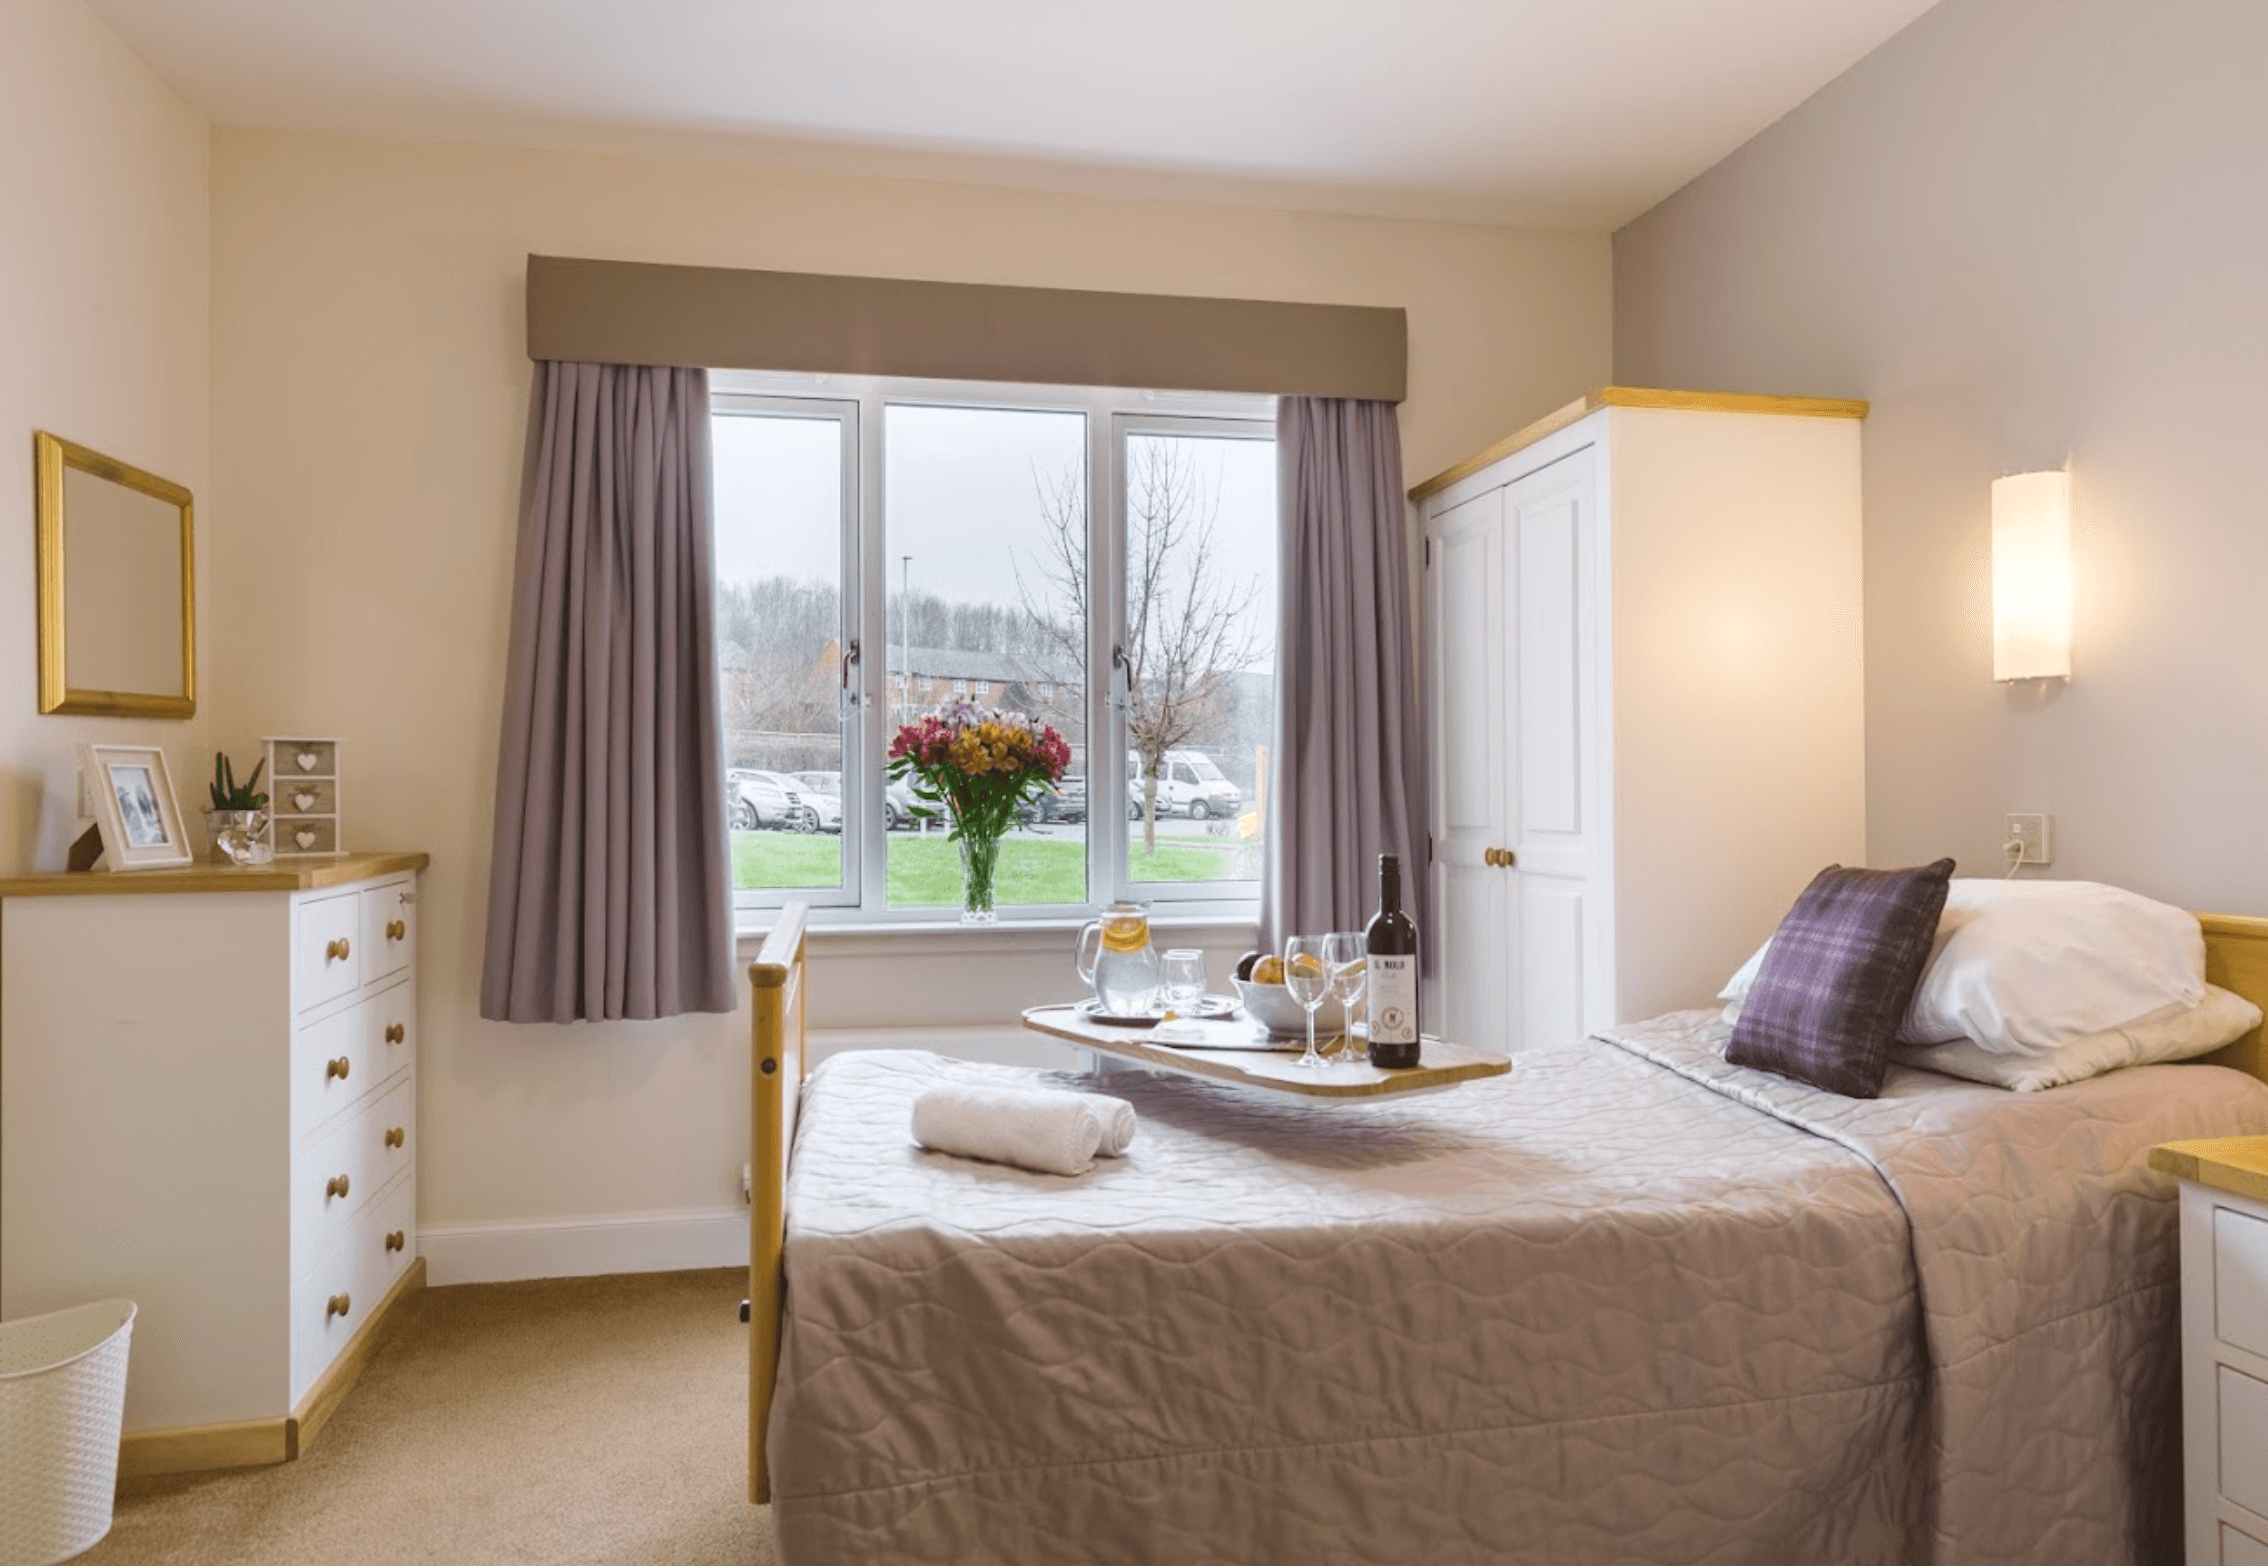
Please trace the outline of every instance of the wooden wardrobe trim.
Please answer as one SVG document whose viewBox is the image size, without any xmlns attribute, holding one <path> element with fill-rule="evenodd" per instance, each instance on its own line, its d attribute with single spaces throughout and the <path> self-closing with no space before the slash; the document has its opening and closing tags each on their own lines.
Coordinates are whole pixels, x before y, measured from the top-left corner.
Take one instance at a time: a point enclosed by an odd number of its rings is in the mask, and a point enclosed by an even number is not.
<svg viewBox="0 0 2268 1566">
<path fill-rule="evenodd" d="M 1598 388 L 1531 423 L 1410 489 L 1409 499 L 1419 502 L 1472 474 L 1543 439 L 1606 406 L 1834 418 L 1864 419 L 1871 405 L 1864 401 L 1695 391 L 1610 385 Z"/>
</svg>

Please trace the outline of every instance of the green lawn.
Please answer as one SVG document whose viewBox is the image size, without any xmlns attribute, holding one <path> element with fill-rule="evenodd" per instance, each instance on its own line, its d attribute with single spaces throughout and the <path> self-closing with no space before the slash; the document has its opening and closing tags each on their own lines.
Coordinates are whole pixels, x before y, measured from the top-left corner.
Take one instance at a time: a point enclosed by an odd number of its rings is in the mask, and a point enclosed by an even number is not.
<svg viewBox="0 0 2268 1566">
<path fill-rule="evenodd" d="M 736 888 L 796 889 L 836 886 L 840 883 L 842 842 L 833 835 L 735 831 L 731 835 Z M 1076 840 L 1012 836 L 1002 843 L 996 886 L 1000 905 L 1087 903 L 1085 844 Z M 953 906 L 961 900 L 961 871 L 958 848 L 939 834 L 892 833 L 888 838 L 888 901 L 896 907 Z M 1240 855 L 1234 842 L 1161 841 L 1155 855 L 1145 854 L 1137 837 L 1131 852 L 1134 881 L 1200 881 L 1236 878 Z"/>
</svg>

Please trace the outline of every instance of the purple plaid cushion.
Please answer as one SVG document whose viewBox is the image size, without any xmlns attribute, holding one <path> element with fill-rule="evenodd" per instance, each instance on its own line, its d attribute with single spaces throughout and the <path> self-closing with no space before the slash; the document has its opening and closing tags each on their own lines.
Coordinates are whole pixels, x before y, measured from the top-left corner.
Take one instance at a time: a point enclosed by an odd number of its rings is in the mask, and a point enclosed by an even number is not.
<svg viewBox="0 0 2268 1566">
<path fill-rule="evenodd" d="M 1778 927 L 1726 1048 L 1728 1062 L 1765 1069 L 1849 1097 L 1874 1098 L 1880 1089 L 1890 1049 L 1931 950 L 1955 862 L 1950 857 L 1919 868 L 1883 871 L 1829 867 L 1813 879 Z"/>
</svg>

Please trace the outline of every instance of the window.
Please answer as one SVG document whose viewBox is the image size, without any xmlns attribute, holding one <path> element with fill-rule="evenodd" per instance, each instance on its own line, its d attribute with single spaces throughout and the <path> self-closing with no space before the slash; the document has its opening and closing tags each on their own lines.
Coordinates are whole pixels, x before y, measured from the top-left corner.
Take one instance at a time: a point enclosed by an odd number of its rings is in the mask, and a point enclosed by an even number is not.
<svg viewBox="0 0 2268 1566">
<path fill-rule="evenodd" d="M 1272 711 L 1276 540 L 1272 403 L 1264 398 L 717 374 L 714 387 L 719 633 L 736 895 L 749 908 L 801 896 L 834 921 L 958 921 L 960 862 L 941 825 L 918 820 L 910 788 L 888 780 L 883 759 L 894 729 L 962 698 L 1027 714 L 1060 730 L 1073 753 L 1066 778 L 1003 843 L 999 883 L 1002 919 L 1075 917 L 1121 895 L 1233 918 L 1256 908 Z"/>
</svg>

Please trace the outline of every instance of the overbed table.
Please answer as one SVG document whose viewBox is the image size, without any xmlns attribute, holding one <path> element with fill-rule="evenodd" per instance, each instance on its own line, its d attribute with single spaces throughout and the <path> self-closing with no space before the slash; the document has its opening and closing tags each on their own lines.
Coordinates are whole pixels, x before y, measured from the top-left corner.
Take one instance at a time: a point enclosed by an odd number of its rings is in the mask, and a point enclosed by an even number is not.
<svg viewBox="0 0 2268 1566">
<path fill-rule="evenodd" d="M 1026 1028 L 1074 1044 L 1090 1053 L 1099 1072 L 1134 1065 L 1215 1079 L 1245 1088 L 1311 1098 L 1356 1099 L 1435 1091 L 1476 1079 L 1508 1074 L 1510 1058 L 1430 1036 L 1423 1038 L 1420 1066 L 1401 1070 L 1379 1070 L 1363 1059 L 1336 1061 L 1323 1071 L 1299 1067 L 1297 1052 L 1255 1050 L 1248 1046 L 1266 1037 L 1263 1025 L 1243 1017 L 1176 1023 L 1175 1027 L 1201 1030 L 1224 1048 L 1152 1043 L 1155 1027 L 1098 1022 L 1073 1003 L 1030 1008 L 1021 1014 Z"/>
</svg>

